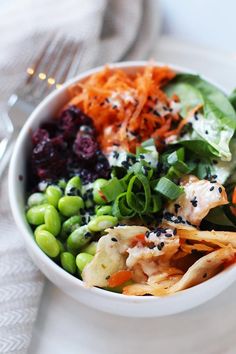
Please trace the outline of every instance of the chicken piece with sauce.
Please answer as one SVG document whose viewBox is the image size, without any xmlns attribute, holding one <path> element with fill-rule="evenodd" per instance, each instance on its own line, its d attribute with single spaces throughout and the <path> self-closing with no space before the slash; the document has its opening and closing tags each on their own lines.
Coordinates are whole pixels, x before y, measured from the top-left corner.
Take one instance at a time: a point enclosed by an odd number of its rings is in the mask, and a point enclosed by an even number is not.
<svg viewBox="0 0 236 354">
<path fill-rule="evenodd" d="M 181 184 L 184 189 L 184 193 L 179 196 L 176 200 L 172 202 L 168 205 L 164 214 L 164 218 L 170 225 L 174 224 L 176 228 L 183 227 L 183 224 L 188 225 L 199 226 L 202 220 L 208 213 L 211 209 L 228 203 L 227 195 L 224 187 L 219 183 L 215 182 L 211 182 L 207 180 L 199 180 L 196 176 L 190 175 L 181 180 Z"/>
</svg>

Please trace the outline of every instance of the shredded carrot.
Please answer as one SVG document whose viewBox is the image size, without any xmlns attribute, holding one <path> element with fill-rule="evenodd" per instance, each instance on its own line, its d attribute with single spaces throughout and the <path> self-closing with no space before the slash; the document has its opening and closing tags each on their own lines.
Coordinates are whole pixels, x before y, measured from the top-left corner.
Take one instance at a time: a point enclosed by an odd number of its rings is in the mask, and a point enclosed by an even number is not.
<svg viewBox="0 0 236 354">
<path fill-rule="evenodd" d="M 112 274 L 108 280 L 108 286 L 112 288 L 120 285 L 124 283 L 132 278 L 132 272 L 128 270 L 121 270 L 117 272 L 113 274 Z"/>
<path fill-rule="evenodd" d="M 163 90 L 163 86 L 173 79 L 175 74 L 169 67 L 159 67 L 151 64 L 133 73 L 129 73 L 119 69 L 113 69 L 107 66 L 101 71 L 92 75 L 83 82 L 76 84 L 69 89 L 69 94 L 71 99 L 67 105 L 75 105 L 92 118 L 98 134 L 98 139 L 101 146 L 104 151 L 108 151 L 114 144 L 134 153 L 136 148 L 143 141 L 152 137 L 155 139 L 157 146 L 162 146 L 165 138 L 171 135 L 178 134 L 187 121 L 181 118 L 179 114 L 173 111 L 170 106 L 171 102 L 180 100 L 175 94 L 171 99 L 167 97 Z"/>
<path fill-rule="evenodd" d="M 232 203 L 235 204 L 236 204 L 236 187 L 235 185 L 232 195 Z M 233 215 L 236 216 L 236 207 L 232 206 L 231 205 L 230 209 Z"/>
<path fill-rule="evenodd" d="M 132 241 L 132 247 L 133 247 L 139 243 L 143 244 L 141 245 L 146 245 L 145 236 L 145 234 L 139 234 L 137 235 L 136 235 Z"/>
</svg>

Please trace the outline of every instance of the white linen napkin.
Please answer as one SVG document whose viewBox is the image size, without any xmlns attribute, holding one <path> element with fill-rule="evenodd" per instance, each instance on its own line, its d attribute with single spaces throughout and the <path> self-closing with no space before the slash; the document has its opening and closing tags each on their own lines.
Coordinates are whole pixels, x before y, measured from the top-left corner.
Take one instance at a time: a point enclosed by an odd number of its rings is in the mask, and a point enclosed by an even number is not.
<svg viewBox="0 0 236 354">
<path fill-rule="evenodd" d="M 17 86 L 23 81 L 26 69 L 45 42 L 50 34 L 57 32 L 64 33 L 78 41 L 82 40 L 86 44 L 81 64 L 80 71 L 93 66 L 124 59 L 143 59 L 147 58 L 154 42 L 158 40 L 158 32 L 160 24 L 157 0 L 138 0 L 134 1 L 120 0 L 47 0 L 36 1 L 30 0 L 3 0 L 0 4 L 0 82 L 0 107 L 4 103 Z M 30 342 L 32 327 L 36 316 L 43 287 L 44 279 L 38 269 L 34 266 L 24 248 L 23 241 L 11 216 L 7 193 L 7 175 L 0 180 L 0 337 L 0 353 L 26 353 Z"/>
</svg>

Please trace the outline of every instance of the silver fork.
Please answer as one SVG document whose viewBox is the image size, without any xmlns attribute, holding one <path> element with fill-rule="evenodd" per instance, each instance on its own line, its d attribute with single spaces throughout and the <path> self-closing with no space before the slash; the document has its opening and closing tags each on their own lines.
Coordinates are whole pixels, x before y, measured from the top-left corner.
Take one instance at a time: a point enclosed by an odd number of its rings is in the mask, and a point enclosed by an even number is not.
<svg viewBox="0 0 236 354">
<path fill-rule="evenodd" d="M 62 83 L 76 75 L 80 65 L 83 52 L 83 43 L 72 40 L 65 37 L 56 36 L 47 41 L 40 54 L 32 65 L 27 68 L 27 75 L 25 81 L 9 98 L 5 108 L 0 114 L 0 177 L 7 166 L 16 138 L 22 126 L 29 115 L 41 100 L 53 90 L 60 87 Z"/>
</svg>

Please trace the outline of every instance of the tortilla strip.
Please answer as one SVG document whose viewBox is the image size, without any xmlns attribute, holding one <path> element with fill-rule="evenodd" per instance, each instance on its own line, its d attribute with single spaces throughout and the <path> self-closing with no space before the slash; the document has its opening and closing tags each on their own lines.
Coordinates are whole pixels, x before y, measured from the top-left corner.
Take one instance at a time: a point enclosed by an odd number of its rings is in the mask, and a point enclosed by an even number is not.
<svg viewBox="0 0 236 354">
<path fill-rule="evenodd" d="M 212 247 L 210 247 L 204 244 L 198 244 L 196 243 L 192 245 L 182 244 L 180 246 L 181 250 L 183 250 L 186 254 L 190 253 L 195 250 L 201 252 L 210 252 L 214 251 L 214 248 Z"/>
<path fill-rule="evenodd" d="M 232 247 L 228 245 L 228 247 L 223 248 L 210 253 L 207 255 L 201 258 L 192 265 L 180 280 L 174 285 L 168 289 L 168 294 L 174 293 L 178 291 L 186 289 L 193 286 L 201 283 L 209 279 L 215 275 L 220 271 L 222 266 L 225 262 L 233 259 L 234 255 L 234 251 Z"/>
<path fill-rule="evenodd" d="M 232 245 L 233 248 L 236 248 L 236 232 L 222 231 L 204 231 L 194 230 L 180 229 L 176 232 L 180 238 L 181 239 L 185 239 L 201 241 L 201 242 L 205 241 L 219 246 L 222 247 L 222 245 Z"/>
<path fill-rule="evenodd" d="M 139 284 L 141 283 L 134 284 L 124 287 L 123 292 L 123 294 L 128 295 L 132 295 L 141 296 L 145 295 L 162 296 L 168 295 L 167 289 L 173 285 L 181 279 L 182 275 L 178 274 L 177 275 L 167 276 L 169 277 L 164 279 L 158 284 Z"/>
<path fill-rule="evenodd" d="M 158 284 L 135 284 L 127 286 L 122 290 L 125 295 L 132 295 L 141 296 L 147 294 L 158 296 L 162 296 L 169 295 L 174 293 L 188 288 L 201 283 L 209 279 L 215 275 L 221 270 L 224 263 L 233 259 L 234 255 L 233 247 L 229 246 L 222 249 L 216 250 L 201 258 L 192 265 L 184 275 L 183 277 L 179 274 L 170 276 L 165 279 Z"/>
</svg>

